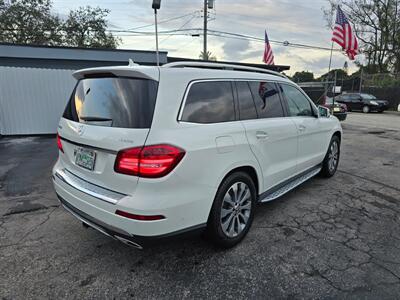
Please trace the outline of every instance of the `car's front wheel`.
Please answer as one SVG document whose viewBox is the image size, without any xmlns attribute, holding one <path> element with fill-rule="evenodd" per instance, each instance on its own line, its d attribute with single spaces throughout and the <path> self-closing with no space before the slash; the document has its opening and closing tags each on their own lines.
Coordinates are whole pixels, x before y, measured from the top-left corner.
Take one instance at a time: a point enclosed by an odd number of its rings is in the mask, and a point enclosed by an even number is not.
<svg viewBox="0 0 400 300">
<path fill-rule="evenodd" d="M 370 111 L 370 110 L 369 106 L 364 106 L 362 110 L 364 114 L 365 113 L 369 113 Z"/>
<path fill-rule="evenodd" d="M 245 236 L 249 230 L 253 220 L 256 201 L 256 189 L 253 180 L 247 173 L 241 172 L 235 172 L 224 179 L 217 192 L 210 214 L 207 227 L 208 234 L 214 243 L 224 248 L 229 248 L 234 246 L 240 242 Z"/>
<path fill-rule="evenodd" d="M 339 163 L 340 155 L 340 140 L 338 136 L 334 135 L 331 140 L 327 153 L 322 164 L 322 168 L 320 173 L 323 177 L 327 177 L 328 178 L 333 176 L 336 172 Z"/>
</svg>

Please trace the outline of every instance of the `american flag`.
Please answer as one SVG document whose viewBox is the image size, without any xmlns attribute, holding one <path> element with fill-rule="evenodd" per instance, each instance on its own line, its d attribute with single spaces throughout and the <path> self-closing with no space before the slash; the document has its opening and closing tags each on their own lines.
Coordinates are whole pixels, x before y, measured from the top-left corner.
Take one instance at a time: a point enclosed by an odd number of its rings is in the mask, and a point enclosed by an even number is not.
<svg viewBox="0 0 400 300">
<path fill-rule="evenodd" d="M 336 21 L 333 31 L 332 41 L 335 42 L 341 46 L 351 60 L 354 60 L 356 55 L 358 54 L 358 42 L 350 24 L 345 15 L 338 5 Z"/>
<path fill-rule="evenodd" d="M 274 57 L 270 43 L 268 37 L 266 30 L 265 32 L 265 48 L 263 58 L 263 62 L 268 65 L 274 65 Z"/>
</svg>

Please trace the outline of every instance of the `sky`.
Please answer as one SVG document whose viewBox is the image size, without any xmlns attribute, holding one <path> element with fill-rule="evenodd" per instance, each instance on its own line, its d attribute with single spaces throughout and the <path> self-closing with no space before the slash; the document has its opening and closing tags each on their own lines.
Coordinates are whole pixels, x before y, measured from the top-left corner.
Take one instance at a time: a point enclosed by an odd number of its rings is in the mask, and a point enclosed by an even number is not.
<svg viewBox="0 0 400 300">
<path fill-rule="evenodd" d="M 249 35 L 264 39 L 264 30 L 267 30 L 270 39 L 330 48 L 331 30 L 327 28 L 323 13 L 323 8 L 328 6 L 328 0 L 215 0 L 215 8 L 210 11 L 209 29 Z M 125 30 L 154 24 L 154 16 L 150 0 L 53 0 L 53 11 L 63 17 L 67 16 L 69 10 L 88 5 L 109 9 L 108 24 L 110 30 Z M 161 8 L 158 12 L 159 28 L 160 32 L 169 30 L 202 28 L 203 24 L 202 12 L 204 0 L 161 0 Z M 317 76 L 327 72 L 329 63 L 330 51 L 293 48 L 280 45 L 272 44 L 275 57 L 275 64 L 290 65 L 292 69 L 287 73 L 291 75 L 298 71 L 311 71 Z M 261 63 L 265 44 L 261 41 L 251 41 L 238 39 L 208 36 L 208 48 L 219 60 Z M 164 35 L 159 36 L 160 50 L 168 51 L 169 56 L 192 58 L 198 58 L 203 48 L 203 37 L 194 37 L 189 34 L 181 35 Z M 127 33 L 114 33 L 122 39 L 121 49 L 155 50 L 155 39 L 154 35 L 137 36 Z M 356 66 L 351 62 L 340 52 L 333 52 L 332 68 L 343 68 L 345 62 L 349 61 L 349 73 L 356 71 Z M 135 30 L 143 32 L 154 32 L 154 25 Z"/>
</svg>

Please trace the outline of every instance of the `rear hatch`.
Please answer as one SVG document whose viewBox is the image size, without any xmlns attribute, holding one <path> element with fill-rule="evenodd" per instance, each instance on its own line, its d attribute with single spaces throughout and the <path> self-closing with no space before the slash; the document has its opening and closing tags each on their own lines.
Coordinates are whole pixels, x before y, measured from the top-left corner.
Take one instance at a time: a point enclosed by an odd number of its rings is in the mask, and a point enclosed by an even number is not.
<svg viewBox="0 0 400 300">
<path fill-rule="evenodd" d="M 65 169 L 88 182 L 116 192 L 130 195 L 134 193 L 139 178 L 114 172 L 114 165 L 117 154 L 120 150 L 144 145 L 151 127 L 157 94 L 158 84 L 158 69 L 157 74 L 150 78 L 137 71 L 135 77 L 123 77 L 115 75 L 116 72 L 110 73 L 100 73 L 78 74 L 79 80 L 71 96 L 59 125 L 58 131 L 63 147 L 64 153 L 60 153 L 60 159 Z"/>
</svg>

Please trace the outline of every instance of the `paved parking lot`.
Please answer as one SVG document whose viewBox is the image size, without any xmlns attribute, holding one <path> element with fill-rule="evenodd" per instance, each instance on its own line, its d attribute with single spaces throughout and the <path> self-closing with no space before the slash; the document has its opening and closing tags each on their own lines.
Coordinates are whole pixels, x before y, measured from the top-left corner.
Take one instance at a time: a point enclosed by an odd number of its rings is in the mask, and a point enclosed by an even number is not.
<svg viewBox="0 0 400 300">
<path fill-rule="evenodd" d="M 343 124 L 344 132 L 341 161 L 338 173 L 329 180 L 315 178 L 276 201 L 260 206 L 248 237 L 236 248 L 225 251 L 218 250 L 201 238 L 193 238 L 140 251 L 128 247 L 90 229 L 84 229 L 77 220 L 60 208 L 51 186 L 50 171 L 57 154 L 54 138 L 42 138 L 0 139 L 0 299 L 54 298 L 215 298 L 339 298 L 346 297 L 379 299 L 400 297 L 400 114 L 351 114 Z"/>
</svg>

